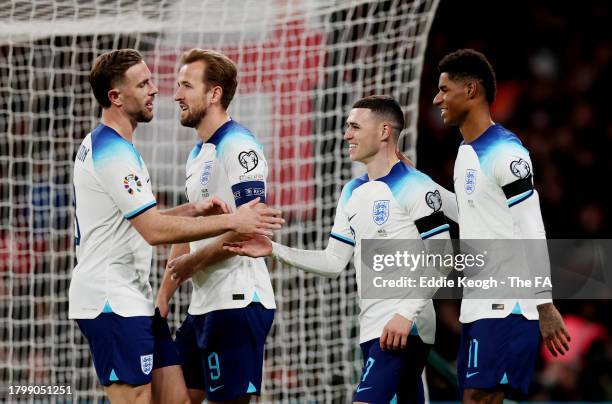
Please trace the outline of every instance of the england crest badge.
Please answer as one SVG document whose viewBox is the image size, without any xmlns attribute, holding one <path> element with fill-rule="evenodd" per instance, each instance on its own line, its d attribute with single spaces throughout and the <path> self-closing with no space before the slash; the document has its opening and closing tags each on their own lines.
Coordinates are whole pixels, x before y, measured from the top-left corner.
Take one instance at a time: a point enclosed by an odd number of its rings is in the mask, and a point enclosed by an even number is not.
<svg viewBox="0 0 612 404">
<path fill-rule="evenodd" d="M 375 200 L 373 206 L 373 214 L 372 212 L 374 222 L 378 225 L 382 225 L 388 220 L 389 214 L 389 200 Z"/>
<path fill-rule="evenodd" d="M 473 193 L 475 189 L 476 183 L 476 170 L 474 169 L 466 169 L 465 178 L 465 182 L 464 186 L 465 192 L 469 195 Z"/>
<path fill-rule="evenodd" d="M 140 356 L 141 364 L 141 369 L 144 374 L 147 375 L 151 373 L 153 366 L 153 354 L 148 354 L 150 355 L 142 355 Z"/>
</svg>

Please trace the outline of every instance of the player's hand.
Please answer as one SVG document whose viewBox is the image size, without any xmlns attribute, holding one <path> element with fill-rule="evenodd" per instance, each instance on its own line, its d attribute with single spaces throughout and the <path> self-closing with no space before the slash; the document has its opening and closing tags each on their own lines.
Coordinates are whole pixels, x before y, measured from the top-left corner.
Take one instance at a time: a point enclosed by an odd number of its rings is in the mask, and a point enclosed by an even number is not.
<svg viewBox="0 0 612 404">
<path fill-rule="evenodd" d="M 168 318 L 167 317 L 169 313 L 169 306 L 168 299 L 163 298 L 159 293 L 156 299 L 155 306 L 159 309 L 161 317 L 166 318 Z"/>
<path fill-rule="evenodd" d="M 406 349 L 408 337 L 414 321 L 409 320 L 403 316 L 398 314 L 395 314 L 384 327 L 380 340 L 380 348 L 384 350 L 389 349 L 393 350 Z"/>
<path fill-rule="evenodd" d="M 197 272 L 197 265 L 193 261 L 193 256 L 190 254 L 184 254 L 180 256 L 175 258 L 168 262 L 167 266 L 167 270 L 169 273 L 170 279 L 180 285 L 186 280 L 192 277 L 195 272 Z"/>
<path fill-rule="evenodd" d="M 538 306 L 540 331 L 547 348 L 555 358 L 559 354 L 564 355 L 569 349 L 569 344 L 571 338 L 565 326 L 562 316 L 552 303 L 547 303 Z"/>
<path fill-rule="evenodd" d="M 272 244 L 269 238 L 257 235 L 252 237 L 249 239 L 244 241 L 230 242 L 226 242 L 222 245 L 224 250 L 243 256 L 249 256 L 255 258 L 269 256 L 272 252 Z"/>
<path fill-rule="evenodd" d="M 271 236 L 274 234 L 269 230 L 276 230 L 281 228 L 281 225 L 286 222 L 280 217 L 281 213 L 279 210 L 270 208 L 265 205 L 259 203 L 260 198 L 256 198 L 237 209 L 236 213 L 231 215 L 234 225 L 233 230 L 239 233 L 246 234 L 257 234 Z"/>
<path fill-rule="evenodd" d="M 401 152 L 399 149 L 396 149 L 395 153 L 396 153 L 397 158 L 401 161 L 413 167 L 415 167 L 415 164 L 402 153 Z"/>
<path fill-rule="evenodd" d="M 206 216 L 222 214 L 230 213 L 230 209 L 228 205 L 223 201 L 217 197 L 213 197 L 203 200 L 195 202 L 195 208 L 198 216 Z"/>
</svg>

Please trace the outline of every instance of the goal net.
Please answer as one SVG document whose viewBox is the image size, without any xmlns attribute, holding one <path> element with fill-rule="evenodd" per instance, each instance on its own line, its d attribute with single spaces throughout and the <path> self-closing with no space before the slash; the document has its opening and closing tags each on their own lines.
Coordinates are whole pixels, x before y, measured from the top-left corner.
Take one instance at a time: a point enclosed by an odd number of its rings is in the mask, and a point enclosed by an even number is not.
<svg viewBox="0 0 612 404">
<path fill-rule="evenodd" d="M 99 111 L 87 82 L 91 63 L 99 53 L 127 46 L 141 50 L 159 88 L 153 121 L 138 127 L 134 142 L 147 163 L 160 207 L 170 207 L 184 202 L 184 163 L 196 139 L 194 131 L 180 127 L 173 97 L 180 53 L 191 47 L 212 48 L 226 53 L 239 67 L 239 89 L 229 111 L 234 118 L 254 131 L 264 147 L 270 167 L 268 202 L 283 210 L 288 223 L 276 238 L 282 243 L 301 248 L 324 249 L 342 185 L 355 174 L 342 139 L 344 121 L 353 101 L 370 94 L 390 94 L 400 101 L 408 124 L 402 138 L 402 149 L 414 158 L 420 77 L 427 37 L 439 0 L 108 0 L 44 0 L 28 1 L 12 0 L 0 8 L 0 401 L 10 400 L 8 385 L 69 385 L 72 396 L 45 396 L 50 403 L 76 400 L 101 401 L 104 396 L 93 369 L 87 345 L 76 325 L 67 318 L 67 293 L 75 258 L 71 176 L 74 156 L 83 137 L 98 123 Z M 357 322 L 358 310 L 354 270 L 350 266 L 336 281 L 320 278 L 269 262 L 278 307 L 272 331 L 267 339 L 262 402 L 349 402 L 361 368 Z M 186 313 L 190 285 L 184 285 L 174 299 L 169 320 L 175 329 Z M 169 248 L 156 248 L 151 281 L 156 290 Z"/>
</svg>

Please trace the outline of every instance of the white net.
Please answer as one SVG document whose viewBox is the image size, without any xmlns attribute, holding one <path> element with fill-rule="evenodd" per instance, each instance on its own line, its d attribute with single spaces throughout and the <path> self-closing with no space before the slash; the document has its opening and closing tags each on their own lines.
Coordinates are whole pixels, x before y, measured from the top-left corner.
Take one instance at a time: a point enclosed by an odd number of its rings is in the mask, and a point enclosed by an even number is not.
<svg viewBox="0 0 612 404">
<path fill-rule="evenodd" d="M 134 141 L 148 165 L 158 201 L 163 207 L 183 203 L 184 161 L 195 140 L 195 133 L 178 125 L 178 109 L 172 99 L 179 55 L 189 47 L 214 48 L 227 54 L 239 65 L 239 91 L 229 111 L 235 119 L 251 128 L 264 144 L 270 168 L 269 201 L 284 210 L 288 223 L 280 234 L 281 243 L 308 249 L 324 248 L 342 184 L 353 176 L 342 139 L 343 124 L 352 101 L 368 94 L 389 94 L 399 99 L 409 124 L 403 139 L 403 149 L 414 157 L 420 73 L 429 30 L 438 0 L 352 0 L 219 0 L 201 1 L 179 0 L 12 0 L 0 7 L 0 381 L 0 400 L 17 401 L 17 396 L 9 396 L 9 385 L 70 385 L 72 396 L 22 396 L 24 400 L 58 402 L 77 400 L 102 400 L 103 394 L 91 365 L 89 350 L 77 327 L 67 319 L 67 291 L 74 260 L 71 174 L 74 154 L 82 138 L 97 124 L 99 110 L 89 90 L 88 76 L 92 60 L 103 51 L 129 46 L 141 50 L 160 89 L 153 122 L 138 127 Z M 356 289 L 353 270 L 349 269 L 337 280 L 321 279 L 270 263 L 278 309 L 272 331 L 267 340 L 262 402 L 349 402 L 361 367 L 358 345 Z M 175 298 L 170 320 L 175 328 L 186 312 L 189 296 L 186 286 Z M 152 282 L 155 289 L 169 249 L 156 249 Z"/>
</svg>

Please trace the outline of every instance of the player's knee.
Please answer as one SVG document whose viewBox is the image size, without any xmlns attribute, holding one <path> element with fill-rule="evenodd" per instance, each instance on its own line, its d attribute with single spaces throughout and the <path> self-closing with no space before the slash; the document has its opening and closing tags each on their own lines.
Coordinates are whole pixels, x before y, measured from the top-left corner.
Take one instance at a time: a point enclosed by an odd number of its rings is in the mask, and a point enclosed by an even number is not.
<svg viewBox="0 0 612 404">
<path fill-rule="evenodd" d="M 504 395 L 502 390 L 496 389 L 465 389 L 463 395 L 463 404 L 493 404 L 502 403 Z"/>
<path fill-rule="evenodd" d="M 151 403 L 152 397 L 151 384 L 146 384 L 148 385 L 137 386 L 139 387 L 134 388 L 133 393 L 134 392 L 135 403 L 140 404 L 147 404 Z"/>
</svg>

